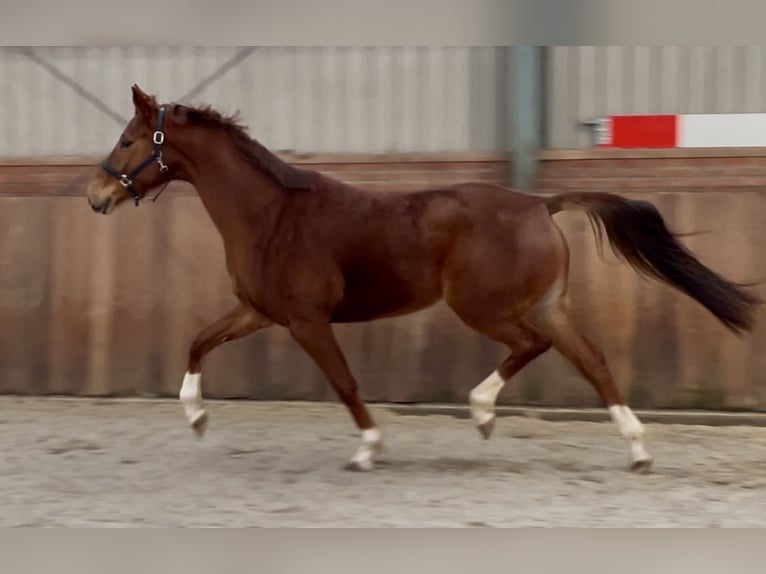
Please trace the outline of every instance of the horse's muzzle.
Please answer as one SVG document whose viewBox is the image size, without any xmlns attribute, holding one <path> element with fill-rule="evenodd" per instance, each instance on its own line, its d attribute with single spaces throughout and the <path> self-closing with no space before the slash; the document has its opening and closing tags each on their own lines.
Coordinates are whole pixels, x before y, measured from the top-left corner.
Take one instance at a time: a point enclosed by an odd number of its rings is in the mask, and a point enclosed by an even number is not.
<svg viewBox="0 0 766 574">
<path fill-rule="evenodd" d="M 111 197 L 108 197 L 102 201 L 98 203 L 94 203 L 89 196 L 88 201 L 91 208 L 94 212 L 106 215 L 108 212 L 112 202 Z"/>
</svg>

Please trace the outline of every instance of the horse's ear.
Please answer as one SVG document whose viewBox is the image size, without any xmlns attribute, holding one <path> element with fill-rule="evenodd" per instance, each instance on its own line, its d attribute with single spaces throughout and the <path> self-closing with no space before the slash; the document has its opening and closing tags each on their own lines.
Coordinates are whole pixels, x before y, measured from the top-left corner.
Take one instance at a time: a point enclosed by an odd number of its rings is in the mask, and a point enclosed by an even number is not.
<svg viewBox="0 0 766 574">
<path fill-rule="evenodd" d="M 132 87 L 133 102 L 137 111 L 147 120 L 151 121 L 154 108 L 153 98 L 142 91 L 140 87 L 135 83 Z"/>
</svg>

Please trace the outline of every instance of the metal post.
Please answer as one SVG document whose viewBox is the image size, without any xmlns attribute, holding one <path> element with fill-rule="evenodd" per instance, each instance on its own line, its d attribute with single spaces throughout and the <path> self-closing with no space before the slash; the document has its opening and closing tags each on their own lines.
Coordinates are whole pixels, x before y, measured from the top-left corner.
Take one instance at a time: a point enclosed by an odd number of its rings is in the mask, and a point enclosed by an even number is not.
<svg viewBox="0 0 766 574">
<path fill-rule="evenodd" d="M 511 49 L 513 62 L 512 77 L 512 132 L 511 136 L 512 152 L 513 185 L 517 190 L 530 193 L 534 192 L 537 173 L 538 153 L 542 146 L 544 97 L 543 90 L 543 48 L 534 46 L 515 46 Z"/>
</svg>

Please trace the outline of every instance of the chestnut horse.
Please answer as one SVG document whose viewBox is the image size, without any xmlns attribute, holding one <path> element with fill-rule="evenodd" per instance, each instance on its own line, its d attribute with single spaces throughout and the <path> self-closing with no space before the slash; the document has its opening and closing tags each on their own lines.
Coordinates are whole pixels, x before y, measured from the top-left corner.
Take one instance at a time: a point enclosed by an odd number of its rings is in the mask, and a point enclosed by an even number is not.
<svg viewBox="0 0 766 574">
<path fill-rule="evenodd" d="M 106 215 L 131 198 L 138 203 L 148 192 L 173 179 L 193 184 L 224 243 L 226 263 L 238 305 L 198 334 L 189 349 L 187 370 L 179 394 L 189 424 L 201 435 L 208 424 L 201 393 L 201 366 L 206 355 L 219 345 L 276 324 L 285 328 L 321 369 L 361 430 L 361 443 L 347 467 L 368 471 L 381 444 L 381 434 L 357 391 L 357 383 L 334 336 L 331 323 L 364 321 L 410 313 L 431 306 L 442 298 L 466 325 L 510 348 L 508 359 L 468 394 L 472 418 L 485 439 L 492 433 L 496 398 L 509 379 L 552 346 L 574 364 L 595 389 L 629 447 L 631 469 L 642 473 L 653 461 L 645 448 L 643 425 L 622 400 L 602 353 L 574 327 L 568 312 L 568 245 L 552 216 L 560 211 L 579 207 L 591 218 L 599 245 L 605 235 L 614 250 L 639 272 L 663 281 L 692 297 L 735 333 L 751 329 L 759 299 L 705 267 L 670 233 L 654 205 L 605 193 L 569 193 L 547 198 L 522 194 L 493 184 L 465 183 L 410 193 L 369 192 L 285 163 L 252 138 L 236 121 L 211 109 L 174 104 L 162 105 L 133 85 L 134 116 L 87 187 L 88 202 L 94 211 Z"/>
</svg>

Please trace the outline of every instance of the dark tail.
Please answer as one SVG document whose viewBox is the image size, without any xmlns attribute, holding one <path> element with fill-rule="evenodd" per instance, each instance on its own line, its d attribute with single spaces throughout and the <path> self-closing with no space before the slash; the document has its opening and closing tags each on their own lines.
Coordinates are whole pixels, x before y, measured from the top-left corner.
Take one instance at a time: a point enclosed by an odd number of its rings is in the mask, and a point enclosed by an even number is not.
<svg viewBox="0 0 766 574">
<path fill-rule="evenodd" d="M 742 286 L 728 281 L 705 266 L 687 249 L 679 242 L 676 235 L 669 231 L 656 207 L 649 202 L 626 199 L 613 194 L 603 193 L 566 193 L 545 199 L 550 214 L 573 208 L 581 208 L 585 210 L 593 226 L 599 248 L 603 243 L 605 232 L 612 249 L 640 273 L 664 282 L 680 290 L 703 305 L 728 328 L 735 333 L 753 330 L 755 309 L 764 302 L 758 297 L 745 291 Z"/>
</svg>

